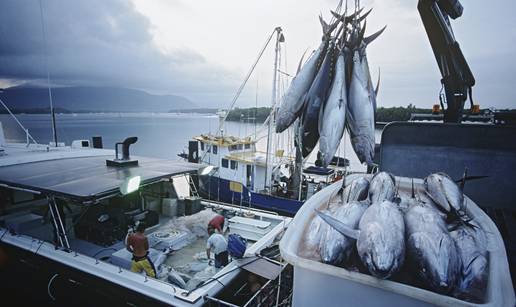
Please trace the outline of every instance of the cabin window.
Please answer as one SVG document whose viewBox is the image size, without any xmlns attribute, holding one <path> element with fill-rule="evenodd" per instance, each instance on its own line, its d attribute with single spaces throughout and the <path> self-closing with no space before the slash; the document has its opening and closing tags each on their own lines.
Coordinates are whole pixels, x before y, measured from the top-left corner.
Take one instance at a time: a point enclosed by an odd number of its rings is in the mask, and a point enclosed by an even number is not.
<svg viewBox="0 0 516 307">
<path fill-rule="evenodd" d="M 231 169 L 236 170 L 238 167 L 238 162 L 236 161 L 231 160 L 230 163 L 231 167 L 230 167 Z"/>
<path fill-rule="evenodd" d="M 245 144 L 245 149 L 250 149 L 251 148 L 250 144 Z"/>
<path fill-rule="evenodd" d="M 201 151 L 204 151 L 205 147 L 204 149 L 205 145 L 204 147 L 204 142 L 200 142 Z"/>
<path fill-rule="evenodd" d="M 215 154 L 215 156 L 218 152 L 218 146 L 217 145 L 213 145 L 212 150 L 213 154 Z"/>
<path fill-rule="evenodd" d="M 222 158 L 222 159 L 221 163 L 223 168 L 228 168 L 229 162 L 229 160 L 227 159 Z"/>
<path fill-rule="evenodd" d="M 238 144 L 238 150 L 242 150 L 243 148 L 243 144 Z"/>
<path fill-rule="evenodd" d="M 231 151 L 237 150 L 237 145 L 231 145 L 229 148 L 230 152 Z"/>
</svg>

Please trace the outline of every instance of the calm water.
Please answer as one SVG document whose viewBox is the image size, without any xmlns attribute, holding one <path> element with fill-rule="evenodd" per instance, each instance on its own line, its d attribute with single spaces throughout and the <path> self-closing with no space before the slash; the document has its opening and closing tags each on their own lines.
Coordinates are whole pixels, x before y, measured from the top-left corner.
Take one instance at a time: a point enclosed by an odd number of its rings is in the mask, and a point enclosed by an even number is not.
<svg viewBox="0 0 516 307">
<path fill-rule="evenodd" d="M 73 140 L 84 139 L 89 139 L 93 136 L 102 136 L 104 148 L 114 148 L 114 144 L 123 140 L 129 136 L 138 136 L 138 142 L 132 146 L 132 154 L 172 159 L 178 159 L 177 154 L 187 149 L 188 141 L 194 136 L 211 132 L 215 133 L 218 128 L 218 117 L 211 115 L 185 114 L 153 114 L 149 113 L 135 114 L 57 114 L 57 129 L 59 142 L 64 142 L 69 146 Z M 52 133 L 50 115 L 17 115 L 17 117 L 39 143 L 46 144 L 52 140 Z M 23 131 L 9 115 L 0 115 L 1 120 L 7 140 L 25 142 L 25 135 Z M 225 125 L 226 134 L 243 137 L 254 134 L 255 124 L 228 122 Z M 353 170 L 363 170 L 353 151 L 351 145 L 346 137 L 345 146 L 342 145 L 337 154 L 341 156 L 345 156 L 350 159 Z M 258 149 L 265 151 L 266 145 L 266 139 L 261 139 L 258 144 Z M 380 131 L 377 131 L 377 142 L 379 142 Z M 255 129 L 259 131 L 261 124 L 257 124 Z M 308 161 L 313 162 L 315 154 Z"/>
</svg>

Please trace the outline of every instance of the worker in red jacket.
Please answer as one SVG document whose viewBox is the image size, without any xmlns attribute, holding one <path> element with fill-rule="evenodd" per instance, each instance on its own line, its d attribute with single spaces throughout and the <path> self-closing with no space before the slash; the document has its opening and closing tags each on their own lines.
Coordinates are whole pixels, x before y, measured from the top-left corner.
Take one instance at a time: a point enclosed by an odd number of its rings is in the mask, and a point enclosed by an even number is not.
<svg viewBox="0 0 516 307">
<path fill-rule="evenodd" d="M 217 230 L 218 230 L 218 232 L 222 234 L 223 232 L 225 219 L 224 216 L 220 215 L 217 215 L 213 218 L 212 218 L 208 224 L 208 228 L 212 227 L 213 228 Z"/>
<path fill-rule="evenodd" d="M 131 271 L 138 273 L 145 271 L 148 277 L 156 278 L 156 270 L 153 263 L 149 257 L 149 245 L 148 240 L 144 233 L 146 228 L 145 222 L 140 222 L 136 227 L 136 233 L 129 233 L 126 240 L 126 246 L 127 250 L 133 254 L 131 266 Z"/>
</svg>

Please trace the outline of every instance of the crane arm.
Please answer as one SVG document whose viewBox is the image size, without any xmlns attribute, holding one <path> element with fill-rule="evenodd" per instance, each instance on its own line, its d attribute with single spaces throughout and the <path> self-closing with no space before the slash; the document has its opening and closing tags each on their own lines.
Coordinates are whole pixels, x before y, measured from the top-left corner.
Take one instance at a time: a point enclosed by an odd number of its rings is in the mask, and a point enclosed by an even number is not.
<svg viewBox="0 0 516 307">
<path fill-rule="evenodd" d="M 450 18 L 455 19 L 461 16 L 463 11 L 463 7 L 458 0 L 419 0 L 418 5 L 418 10 L 420 14 L 432 48 L 442 76 L 441 82 L 444 88 L 447 107 L 444 113 L 444 122 L 460 122 L 462 118 L 462 114 L 465 102 L 471 95 L 472 88 L 475 84 L 475 79 L 455 37 L 450 22 Z"/>
</svg>

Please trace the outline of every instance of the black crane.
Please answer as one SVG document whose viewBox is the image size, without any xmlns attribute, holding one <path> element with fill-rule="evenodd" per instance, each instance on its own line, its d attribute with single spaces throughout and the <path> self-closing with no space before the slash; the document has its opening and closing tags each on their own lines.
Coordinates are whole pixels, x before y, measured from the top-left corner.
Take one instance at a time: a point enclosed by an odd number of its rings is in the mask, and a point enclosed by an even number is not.
<svg viewBox="0 0 516 307">
<path fill-rule="evenodd" d="M 460 123 L 461 121 L 465 102 L 469 96 L 472 106 L 472 88 L 475 84 L 474 77 L 455 37 L 450 22 L 450 18 L 455 19 L 461 16 L 463 12 L 463 7 L 458 0 L 419 0 L 418 5 L 418 10 L 420 14 L 432 48 L 442 76 L 441 82 L 445 93 L 444 97 L 440 94 L 441 105 L 444 111 L 444 122 L 451 122 Z M 444 101 L 448 107 L 444 108 Z"/>
</svg>

